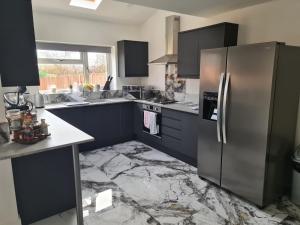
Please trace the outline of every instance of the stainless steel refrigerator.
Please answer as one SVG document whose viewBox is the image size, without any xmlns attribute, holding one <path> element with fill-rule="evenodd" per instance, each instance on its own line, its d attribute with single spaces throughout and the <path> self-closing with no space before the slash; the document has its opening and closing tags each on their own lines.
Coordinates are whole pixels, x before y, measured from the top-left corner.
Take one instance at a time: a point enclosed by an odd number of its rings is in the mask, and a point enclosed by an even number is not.
<svg viewBox="0 0 300 225">
<path fill-rule="evenodd" d="M 198 147 L 198 175 L 230 191 L 259 206 L 264 206 L 274 201 L 289 189 L 290 181 L 290 158 L 294 145 L 300 86 L 300 51 L 299 47 L 287 46 L 283 43 L 272 42 L 266 43 L 205 50 L 201 50 L 199 124 Z"/>
</svg>

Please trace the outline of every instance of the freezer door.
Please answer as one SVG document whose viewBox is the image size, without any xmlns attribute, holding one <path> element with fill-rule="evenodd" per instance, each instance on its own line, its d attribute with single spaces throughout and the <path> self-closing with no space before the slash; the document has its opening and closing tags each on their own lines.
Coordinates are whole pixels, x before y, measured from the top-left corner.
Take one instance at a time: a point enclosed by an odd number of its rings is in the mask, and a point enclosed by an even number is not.
<svg viewBox="0 0 300 225">
<path fill-rule="evenodd" d="M 219 185 L 220 185 L 221 162 L 222 150 L 221 120 L 222 96 L 225 79 L 227 48 L 222 48 L 220 49 L 202 50 L 201 52 L 200 85 L 199 120 L 198 145 L 198 175 Z"/>
<path fill-rule="evenodd" d="M 266 167 L 266 161 L 268 145 L 269 123 L 271 119 L 272 105 L 271 105 L 274 68 L 276 57 L 276 43 L 269 43 L 267 44 L 257 44 L 253 45 L 232 47 L 228 49 L 227 68 L 227 75 L 224 90 L 223 119 L 222 123 L 223 139 L 222 177 L 221 186 L 246 199 L 260 206 L 263 204 L 263 196 Z"/>
</svg>

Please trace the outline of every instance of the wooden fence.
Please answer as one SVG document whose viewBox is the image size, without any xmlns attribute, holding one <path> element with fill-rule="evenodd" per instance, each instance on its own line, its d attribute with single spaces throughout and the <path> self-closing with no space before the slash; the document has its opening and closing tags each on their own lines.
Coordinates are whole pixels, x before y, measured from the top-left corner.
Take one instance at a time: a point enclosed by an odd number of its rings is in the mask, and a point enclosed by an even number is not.
<svg viewBox="0 0 300 225">
<path fill-rule="evenodd" d="M 51 85 L 56 85 L 56 89 L 68 89 L 70 84 L 74 84 L 75 83 L 79 84 L 83 84 L 85 83 L 83 75 L 50 75 L 50 74 L 45 77 L 40 77 L 40 90 L 48 90 Z M 107 77 L 106 73 L 93 73 L 95 74 L 90 74 L 89 79 L 89 83 L 94 84 L 92 85 L 100 84 L 101 87 L 103 87 L 106 81 Z"/>
</svg>

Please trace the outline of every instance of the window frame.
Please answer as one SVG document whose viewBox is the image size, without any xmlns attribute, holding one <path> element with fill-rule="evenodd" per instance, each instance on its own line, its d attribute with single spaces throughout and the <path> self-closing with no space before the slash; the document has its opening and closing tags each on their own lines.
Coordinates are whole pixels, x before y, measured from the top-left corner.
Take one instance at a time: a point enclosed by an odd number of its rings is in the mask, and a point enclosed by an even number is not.
<svg viewBox="0 0 300 225">
<path fill-rule="evenodd" d="M 88 59 L 88 53 L 92 52 L 97 53 L 101 53 L 106 54 L 106 58 L 107 78 L 111 72 L 112 68 L 111 57 L 111 48 L 109 47 L 94 46 L 66 44 L 62 43 L 53 43 L 41 42 L 37 42 L 37 51 L 39 50 L 43 50 L 54 51 L 52 50 L 60 51 L 64 51 L 79 52 L 80 54 L 80 59 L 66 59 L 44 58 L 38 58 L 37 56 L 38 62 L 38 64 L 67 64 L 82 65 L 83 67 L 83 71 L 84 81 L 85 83 L 89 83 L 89 77 L 90 73 Z"/>
</svg>

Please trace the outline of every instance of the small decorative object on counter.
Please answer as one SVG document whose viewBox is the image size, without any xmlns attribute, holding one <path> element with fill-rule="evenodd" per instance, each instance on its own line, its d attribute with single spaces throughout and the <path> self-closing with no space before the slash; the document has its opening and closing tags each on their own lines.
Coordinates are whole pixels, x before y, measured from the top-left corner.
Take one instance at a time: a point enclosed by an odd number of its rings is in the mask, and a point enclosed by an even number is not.
<svg viewBox="0 0 300 225">
<path fill-rule="evenodd" d="M 29 111 L 25 113 L 24 116 L 23 121 L 23 125 L 26 129 L 26 127 L 31 125 L 32 123 L 33 125 L 33 114 L 32 116 L 31 111 L 30 113 Z"/>
<path fill-rule="evenodd" d="M 98 83 L 96 86 L 95 84 L 94 90 L 95 92 L 99 92 L 101 89 L 101 87 Z"/>
<path fill-rule="evenodd" d="M 31 111 L 33 123 L 37 123 L 38 122 L 37 119 L 37 113 L 35 109 L 34 109 Z"/>
<path fill-rule="evenodd" d="M 9 125 L 11 137 L 10 137 L 12 141 L 23 144 L 33 144 L 42 140 L 46 138 L 51 135 L 48 132 L 48 125 L 43 118 L 40 123 L 38 122 L 36 112 L 32 112 L 28 111 L 23 112 L 19 110 L 9 110 L 6 112 L 6 116 L 9 122 Z"/>
<path fill-rule="evenodd" d="M 41 119 L 41 131 L 43 135 L 48 135 L 48 126 L 50 125 L 46 124 L 45 119 Z"/>
</svg>

